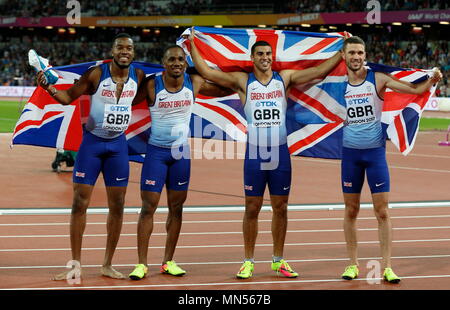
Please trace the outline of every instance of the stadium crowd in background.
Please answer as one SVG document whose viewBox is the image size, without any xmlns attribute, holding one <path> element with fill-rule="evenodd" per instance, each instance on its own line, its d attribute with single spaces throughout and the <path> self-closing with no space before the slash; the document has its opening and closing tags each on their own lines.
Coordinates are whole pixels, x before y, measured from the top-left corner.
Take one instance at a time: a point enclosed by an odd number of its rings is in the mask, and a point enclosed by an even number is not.
<svg viewBox="0 0 450 310">
<path fill-rule="evenodd" d="M 243 10 L 253 10 L 257 7 L 253 3 L 240 0 L 161 0 L 157 1 L 143 0 L 112 1 L 104 0 L 96 1 L 80 1 L 81 9 L 84 16 L 142 16 L 165 15 L 189 15 L 208 14 L 212 11 L 242 14 Z M 272 0 L 258 0 L 259 8 L 263 8 L 259 13 L 267 13 L 268 9 L 275 13 L 302 13 L 325 12 L 354 12 L 366 10 L 367 0 L 293 0 L 274 5 Z M 0 0 L 0 10 L 2 16 L 40 17 L 55 16 L 63 16 L 67 14 L 66 4 L 68 0 L 52 0 L 48 1 L 36 0 Z M 432 0 L 384 0 L 381 5 L 381 10 L 392 11 L 397 10 L 448 9 L 450 5 L 448 1 Z"/>
<path fill-rule="evenodd" d="M 304 13 L 327 12 L 357 12 L 366 11 L 367 1 L 359 0 L 354 1 L 344 0 L 293 0 L 286 2 L 283 8 L 283 13 Z M 437 9 L 446 9 L 449 7 L 449 3 L 445 1 L 433 0 L 429 0 L 425 1 L 421 0 L 389 0 L 381 2 L 381 10 L 389 11 L 406 10 Z"/>
<path fill-rule="evenodd" d="M 94 59 L 100 60 L 108 58 L 108 54 L 104 54 L 108 43 L 106 36 L 95 31 L 80 33 L 72 37 L 61 37 L 55 36 L 49 40 L 49 35 L 39 34 L 27 34 L 11 36 L 0 35 L 0 53 L 1 57 L 0 80 L 2 85 L 17 85 L 30 86 L 35 85 L 34 73 L 28 65 L 26 56 L 29 49 L 33 48 L 43 55 L 49 58 L 53 66 L 66 65 L 85 62 Z M 368 60 L 372 62 L 402 67 L 428 68 L 439 67 L 445 76 L 437 93 L 440 96 L 450 96 L 450 89 L 447 84 L 450 76 L 450 50 L 448 41 L 426 41 L 419 35 L 415 40 L 411 37 L 401 39 L 404 35 L 382 34 L 362 34 L 358 34 L 366 39 L 369 51 Z M 173 44 L 181 33 L 181 29 L 163 30 L 158 36 L 150 35 L 135 34 L 133 38 L 136 46 L 136 60 L 159 64 L 164 46 Z M 106 42 L 101 42 L 104 38 Z"/>
</svg>

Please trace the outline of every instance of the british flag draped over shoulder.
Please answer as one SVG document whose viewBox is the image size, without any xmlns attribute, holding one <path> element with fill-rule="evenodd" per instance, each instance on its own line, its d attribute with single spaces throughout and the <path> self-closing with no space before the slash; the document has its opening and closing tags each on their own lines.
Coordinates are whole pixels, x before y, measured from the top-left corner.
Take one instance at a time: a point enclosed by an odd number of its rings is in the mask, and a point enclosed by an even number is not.
<svg viewBox="0 0 450 310">
<path fill-rule="evenodd" d="M 272 45 L 274 54 L 273 71 L 279 71 L 285 69 L 302 69 L 319 64 L 332 56 L 342 48 L 343 36 L 339 33 L 317 33 L 259 29 L 232 29 L 196 27 L 196 47 L 210 66 L 225 71 L 251 71 L 253 66 L 250 57 L 250 48 L 258 39 L 267 41 Z M 342 129 L 346 116 L 344 96 L 347 78 L 345 64 L 342 62 L 326 77 L 292 88 L 289 93 L 287 117 L 288 139 L 289 151 L 294 155 L 337 159 L 341 157 Z M 25 106 L 14 131 L 13 144 L 27 144 L 62 148 L 76 151 L 81 141 L 81 123 L 87 117 L 89 109 L 89 100 L 87 96 L 82 98 L 68 106 L 57 104 L 42 88 L 38 88 Z M 221 98 L 212 98 L 199 95 L 196 99 L 191 120 L 191 136 L 196 137 L 242 141 L 246 140 L 246 122 L 242 105 L 237 94 Z M 399 94 L 390 90 L 386 90 L 382 121 L 388 137 L 405 156 L 413 147 L 421 114 L 434 89 L 419 96 Z M 129 144 L 130 155 L 143 154 L 151 125 L 150 115 L 144 102 L 133 107 L 132 121 L 126 133 Z M 416 83 L 427 79 L 432 70 L 404 69 L 374 64 L 368 64 L 373 70 L 387 72 L 402 80 Z M 60 76 L 56 87 L 60 89 L 67 88 L 84 72 L 91 66 L 102 62 L 92 62 L 83 64 L 51 68 Z M 162 70 L 161 66 L 135 62 L 148 75 Z M 183 36 L 176 41 L 189 54 L 189 41 Z M 188 62 L 192 63 L 188 55 Z"/>
<path fill-rule="evenodd" d="M 83 95 L 69 105 L 63 105 L 54 100 L 42 87 L 37 87 L 25 106 L 16 124 L 11 144 L 20 144 L 50 147 L 67 150 L 78 151 L 82 138 L 82 126 L 87 120 L 90 109 L 90 97 Z M 132 121 L 126 132 L 129 145 L 129 154 L 140 154 L 145 153 L 145 145 L 147 141 L 150 124 L 149 110 L 144 101 L 133 107 Z M 54 87 L 60 90 L 69 88 L 91 67 L 107 62 L 112 60 L 104 60 L 78 64 L 47 68 L 58 75 L 58 79 Z M 147 76 L 163 70 L 162 66 L 143 62 L 133 62 L 134 66 L 143 70 Z"/>
</svg>

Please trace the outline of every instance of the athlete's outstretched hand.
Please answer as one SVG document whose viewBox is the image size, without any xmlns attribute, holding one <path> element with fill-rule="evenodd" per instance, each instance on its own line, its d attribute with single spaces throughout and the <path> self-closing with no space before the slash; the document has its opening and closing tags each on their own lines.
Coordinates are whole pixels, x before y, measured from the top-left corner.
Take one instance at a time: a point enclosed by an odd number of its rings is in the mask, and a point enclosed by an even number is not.
<svg viewBox="0 0 450 310">
<path fill-rule="evenodd" d="M 39 71 L 37 74 L 37 79 L 36 77 L 37 84 L 43 88 L 43 89 L 47 90 L 47 89 L 49 86 L 49 84 L 48 84 L 44 74 L 44 71 Z"/>
</svg>

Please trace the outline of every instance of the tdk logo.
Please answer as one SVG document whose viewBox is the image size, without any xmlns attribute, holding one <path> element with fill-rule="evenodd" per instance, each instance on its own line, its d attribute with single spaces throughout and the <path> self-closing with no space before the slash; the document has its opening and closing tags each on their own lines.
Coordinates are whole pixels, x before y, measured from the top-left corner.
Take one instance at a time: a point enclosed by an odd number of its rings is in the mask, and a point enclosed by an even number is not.
<svg viewBox="0 0 450 310">
<path fill-rule="evenodd" d="M 130 107 L 128 106 L 110 106 L 110 111 L 113 112 L 128 112 Z"/>
</svg>

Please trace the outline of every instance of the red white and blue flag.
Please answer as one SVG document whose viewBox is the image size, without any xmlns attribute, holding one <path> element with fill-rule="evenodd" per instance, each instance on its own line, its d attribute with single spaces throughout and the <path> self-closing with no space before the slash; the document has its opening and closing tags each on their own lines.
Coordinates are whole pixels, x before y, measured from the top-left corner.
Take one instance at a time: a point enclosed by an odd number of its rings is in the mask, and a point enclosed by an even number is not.
<svg viewBox="0 0 450 310">
<path fill-rule="evenodd" d="M 259 29 L 229 29 L 202 27 L 195 27 L 195 45 L 209 66 L 226 72 L 235 71 L 251 72 L 253 68 L 250 53 L 251 46 L 258 40 L 268 41 L 273 48 L 273 71 L 279 71 L 285 69 L 303 69 L 317 65 L 331 57 L 343 47 L 343 33 L 320 33 Z M 344 96 L 347 80 L 345 64 L 343 60 L 325 77 L 292 88 L 289 93 L 287 114 L 288 146 L 292 155 L 328 158 L 341 158 L 342 130 L 346 116 L 346 112 Z M 388 89 L 386 91 L 382 117 L 382 124 L 387 136 L 404 155 L 408 154 L 413 147 L 421 114 L 434 89 L 419 95 L 411 95 L 401 94 Z M 423 81 L 431 74 L 431 70 L 407 69 L 369 63 L 366 65 L 375 71 L 388 73 L 401 80 L 416 83 Z M 190 50 L 190 41 L 183 36 L 177 42 L 188 54 Z M 230 117 L 230 122 L 234 122 L 239 116 L 243 117 L 243 111 L 236 108 Z M 235 95 L 227 99 L 230 101 L 240 99 Z M 245 121 L 239 124 L 241 129 L 246 126 Z M 190 28 L 183 33 L 188 36 Z M 191 66 L 193 61 L 188 56 Z M 224 117 L 226 113 L 219 113 Z"/>
<path fill-rule="evenodd" d="M 316 33 L 258 29 L 228 29 L 196 27 L 196 45 L 209 66 L 228 72 L 237 70 L 251 72 L 253 65 L 250 59 L 250 47 L 258 40 L 268 41 L 274 47 L 274 57 L 273 68 L 276 72 L 284 69 L 302 69 L 319 64 L 332 56 L 342 48 L 343 36 L 338 33 Z M 326 77 L 292 88 L 289 93 L 287 118 L 289 152 L 294 155 L 327 158 L 341 158 L 342 129 L 346 114 L 344 95 L 347 80 L 345 64 L 341 63 Z M 89 96 L 83 96 L 70 105 L 64 106 L 58 103 L 39 86 L 26 105 L 16 125 L 12 143 L 53 147 L 77 151 L 81 142 L 82 132 L 81 125 L 87 118 L 89 111 Z M 197 96 L 191 121 L 191 136 L 204 138 L 242 141 L 246 140 L 246 122 L 242 105 L 238 96 L 234 94 L 223 98 Z M 387 90 L 382 121 L 388 136 L 401 152 L 406 155 L 413 147 L 418 128 L 420 116 L 432 91 L 419 96 L 403 95 Z M 126 133 L 130 155 L 144 154 L 149 133 L 151 129 L 151 121 L 147 105 L 143 102 L 133 107 L 132 121 Z M 69 88 L 89 67 L 105 62 L 103 61 L 51 68 L 61 77 L 55 87 L 59 89 Z M 407 70 L 379 65 L 367 64 L 377 71 L 388 72 L 403 80 L 415 83 L 427 79 L 427 71 L 412 69 Z M 132 63 L 149 75 L 163 70 L 161 66 L 140 62 Z M 189 53 L 189 41 L 182 37 L 176 42 Z"/>
<path fill-rule="evenodd" d="M 23 144 L 57 148 L 67 150 L 77 151 L 80 145 L 82 138 L 82 126 L 86 121 L 88 117 L 90 109 L 90 97 L 85 95 L 82 96 L 69 105 L 64 105 L 60 104 L 55 100 L 41 87 L 37 87 L 25 106 L 16 124 L 12 140 L 12 144 Z M 148 138 L 148 130 L 150 127 L 150 118 L 148 108 L 145 101 L 133 107 L 132 122 L 127 131 L 127 136 L 130 148 L 130 154 L 145 153 L 145 144 Z M 104 60 L 50 68 L 60 77 L 54 87 L 60 90 L 70 88 L 81 76 L 86 71 L 93 66 L 99 65 L 106 62 L 110 62 L 112 60 Z M 162 71 L 162 66 L 141 62 L 133 62 L 134 66 L 143 70 L 148 75 Z"/>
</svg>

